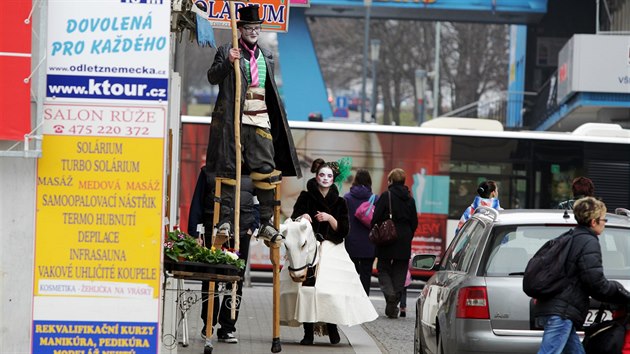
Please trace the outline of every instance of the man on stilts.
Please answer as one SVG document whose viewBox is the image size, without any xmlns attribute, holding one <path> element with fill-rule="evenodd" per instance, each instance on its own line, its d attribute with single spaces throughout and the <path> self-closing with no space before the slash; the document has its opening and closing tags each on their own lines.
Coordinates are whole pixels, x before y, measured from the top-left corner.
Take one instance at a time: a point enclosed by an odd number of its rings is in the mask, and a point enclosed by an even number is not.
<svg viewBox="0 0 630 354">
<path fill-rule="evenodd" d="M 239 7 L 237 27 L 240 33 L 239 48 L 235 48 L 229 43 L 218 48 L 214 61 L 207 75 L 210 83 L 219 85 L 219 92 L 212 116 L 211 129 L 206 161 L 207 171 L 223 178 L 236 179 L 234 131 L 234 119 L 236 88 L 235 81 L 234 61 L 238 60 L 242 78 L 240 90 L 241 114 L 241 143 L 245 170 L 250 171 L 260 205 L 260 217 L 261 225 L 258 236 L 274 241 L 279 233 L 271 222 L 274 205 L 274 188 L 283 176 L 296 176 L 301 179 L 301 171 L 283 104 L 280 97 L 274 76 L 274 63 L 271 53 L 258 44 L 262 21 L 259 16 L 259 5 Z M 218 236 L 232 236 L 234 221 L 234 185 L 227 184 L 222 188 Z"/>
<path fill-rule="evenodd" d="M 270 248 L 270 257 L 274 271 L 274 326 L 271 351 L 276 353 L 282 350 L 279 340 L 279 242 L 279 234 L 272 221 L 272 216 L 279 217 L 278 186 L 283 175 L 301 177 L 301 172 L 285 111 L 275 80 L 272 54 L 258 44 L 262 22 L 257 5 L 238 8 L 238 20 L 234 26 L 234 4 L 230 2 L 232 19 L 233 41 L 218 48 L 212 65 L 207 74 L 209 83 L 219 85 L 219 92 L 213 112 L 206 161 L 206 173 L 213 175 L 219 183 L 208 186 L 215 196 L 220 188 L 220 208 L 215 207 L 217 234 L 219 239 L 233 236 L 236 217 L 240 220 L 240 210 L 233 205 L 239 205 L 240 195 L 235 187 L 239 189 L 241 170 L 247 171 L 251 177 L 259 203 L 260 225 L 258 236 L 267 241 Z M 207 340 L 205 352 L 211 353 L 212 349 Z M 235 26 L 241 36 L 237 40 Z"/>
</svg>

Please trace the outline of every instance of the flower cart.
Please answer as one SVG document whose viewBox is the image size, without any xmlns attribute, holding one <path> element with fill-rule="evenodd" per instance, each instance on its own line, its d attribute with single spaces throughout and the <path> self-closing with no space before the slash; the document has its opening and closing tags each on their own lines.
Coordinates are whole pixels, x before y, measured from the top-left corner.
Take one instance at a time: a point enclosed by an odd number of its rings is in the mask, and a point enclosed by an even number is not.
<svg viewBox="0 0 630 354">
<path fill-rule="evenodd" d="M 233 250 L 217 247 L 205 248 L 201 242 L 202 238 L 195 238 L 175 228 L 175 231 L 168 232 L 164 247 L 164 270 L 165 278 L 171 277 L 177 279 L 177 299 L 183 318 L 182 345 L 188 346 L 187 311 L 197 302 L 201 301 L 201 297 L 186 295 L 182 285 L 184 280 L 207 281 L 213 283 L 232 283 L 232 303 L 236 303 L 236 297 L 237 283 L 241 278 L 242 271 L 245 267 L 245 263 Z M 211 324 L 213 323 L 214 286 L 210 286 L 208 296 L 208 310 L 206 323 Z M 212 347 L 207 345 L 204 352 L 211 352 Z M 231 315 L 235 318 L 235 306 Z M 220 240 L 214 243 L 219 244 Z"/>
</svg>

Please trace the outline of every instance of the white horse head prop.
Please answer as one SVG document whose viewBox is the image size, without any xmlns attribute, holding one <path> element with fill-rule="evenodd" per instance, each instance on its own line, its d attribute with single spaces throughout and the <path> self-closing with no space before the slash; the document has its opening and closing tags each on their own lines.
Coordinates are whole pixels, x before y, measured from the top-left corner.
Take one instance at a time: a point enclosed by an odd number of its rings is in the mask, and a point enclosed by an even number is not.
<svg viewBox="0 0 630 354">
<path fill-rule="evenodd" d="M 294 221 L 288 218 L 280 227 L 280 232 L 284 238 L 284 244 L 286 248 L 286 256 L 288 260 L 288 266 L 289 274 L 293 281 L 298 282 L 302 282 L 306 279 L 307 273 L 307 269 L 315 266 L 319 260 L 318 253 L 318 249 L 319 243 L 316 239 L 310 222 L 305 219 L 299 218 Z"/>
</svg>

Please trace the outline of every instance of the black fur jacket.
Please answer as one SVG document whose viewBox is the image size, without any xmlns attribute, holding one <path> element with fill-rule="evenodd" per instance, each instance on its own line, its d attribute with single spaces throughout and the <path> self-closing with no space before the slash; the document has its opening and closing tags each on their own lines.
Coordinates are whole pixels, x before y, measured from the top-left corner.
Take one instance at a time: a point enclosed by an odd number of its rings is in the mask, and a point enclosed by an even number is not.
<svg viewBox="0 0 630 354">
<path fill-rule="evenodd" d="M 329 190 L 325 198 L 318 189 L 318 185 L 314 177 L 307 182 L 307 191 L 302 191 L 297 200 L 294 206 L 291 218 L 294 219 L 307 213 L 311 218 L 313 230 L 316 235 L 320 234 L 323 239 L 328 240 L 336 244 L 341 243 L 347 235 L 349 230 L 348 208 L 345 199 L 339 196 L 338 188 L 333 184 Z M 314 219 L 317 212 L 325 212 L 333 216 L 337 221 L 337 230 L 333 230 L 328 222 L 321 223 Z"/>
</svg>

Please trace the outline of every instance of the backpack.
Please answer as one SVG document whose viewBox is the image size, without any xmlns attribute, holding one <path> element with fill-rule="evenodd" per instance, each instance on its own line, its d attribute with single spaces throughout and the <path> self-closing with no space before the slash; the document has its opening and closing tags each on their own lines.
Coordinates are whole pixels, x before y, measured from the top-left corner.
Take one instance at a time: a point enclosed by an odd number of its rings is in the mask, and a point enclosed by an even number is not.
<svg viewBox="0 0 630 354">
<path fill-rule="evenodd" d="M 535 254 L 529 261 L 525 269 L 523 280 L 523 291 L 529 296 L 536 299 L 543 299 L 551 297 L 559 293 L 568 286 L 569 282 L 565 265 L 572 244 L 573 236 L 572 229 L 553 239 L 546 242 Z"/>
</svg>

